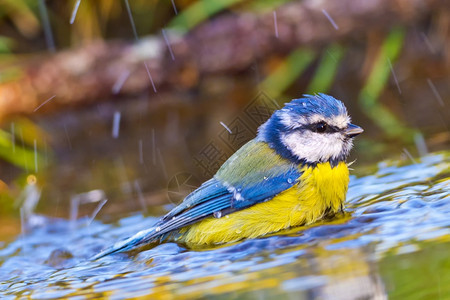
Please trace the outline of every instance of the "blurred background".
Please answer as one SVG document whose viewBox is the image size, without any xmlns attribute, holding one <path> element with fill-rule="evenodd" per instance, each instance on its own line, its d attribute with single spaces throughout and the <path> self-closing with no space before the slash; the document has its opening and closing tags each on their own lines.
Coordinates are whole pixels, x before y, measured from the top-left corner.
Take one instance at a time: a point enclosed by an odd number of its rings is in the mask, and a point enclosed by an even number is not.
<svg viewBox="0 0 450 300">
<path fill-rule="evenodd" d="M 20 218 L 36 212 L 52 217 L 77 218 L 85 214 L 110 223 L 137 210 L 157 216 L 181 200 L 183 196 L 213 174 L 224 160 L 256 134 L 256 129 L 277 107 L 306 93 L 328 93 L 346 103 L 354 122 L 366 130 L 357 140 L 352 155 L 354 174 L 370 174 L 373 163 L 389 158 L 410 162 L 421 155 L 449 148 L 450 102 L 450 6 L 446 0 L 306 1 L 179 0 L 165 1 L 132 0 L 126 1 L 100 0 L 1 0 L 0 5 L 0 240 L 12 239 L 21 230 Z"/>
</svg>

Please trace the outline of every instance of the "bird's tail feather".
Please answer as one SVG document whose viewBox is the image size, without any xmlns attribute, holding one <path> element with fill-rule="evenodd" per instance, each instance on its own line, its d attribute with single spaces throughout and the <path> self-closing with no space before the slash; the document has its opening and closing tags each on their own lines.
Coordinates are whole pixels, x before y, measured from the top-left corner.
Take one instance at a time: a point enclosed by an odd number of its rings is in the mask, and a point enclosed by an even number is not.
<svg viewBox="0 0 450 300">
<path fill-rule="evenodd" d="M 103 250 L 99 253 L 92 257 L 91 260 L 95 260 L 114 253 L 126 251 L 131 249 L 135 247 L 140 244 L 150 242 L 151 240 L 155 240 L 160 237 L 160 233 L 155 229 L 158 227 L 151 227 L 150 229 L 143 230 L 128 238 L 115 243 L 115 244 L 110 247 Z"/>
</svg>

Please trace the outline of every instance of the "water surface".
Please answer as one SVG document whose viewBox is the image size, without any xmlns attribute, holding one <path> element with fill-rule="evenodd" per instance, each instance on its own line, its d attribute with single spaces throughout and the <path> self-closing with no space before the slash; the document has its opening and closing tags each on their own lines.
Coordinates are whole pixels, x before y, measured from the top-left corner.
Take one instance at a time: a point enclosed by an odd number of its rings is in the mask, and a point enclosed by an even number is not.
<svg viewBox="0 0 450 300">
<path fill-rule="evenodd" d="M 450 156 L 447 152 L 428 155 L 413 163 L 391 161 L 378 163 L 376 173 L 358 178 L 351 176 L 345 215 L 307 227 L 295 228 L 275 235 L 211 249 L 191 250 L 173 243 L 166 243 L 139 251 L 111 255 L 95 261 L 88 260 L 101 249 L 152 225 L 157 218 L 134 214 L 108 224 L 93 220 L 88 226 L 86 220 L 78 220 L 76 224 L 64 219 L 33 216 L 35 226 L 9 243 L 0 244 L 0 294 L 5 298 L 19 296 L 40 299 L 71 297 L 78 299 L 105 296 L 115 299 L 144 296 L 159 298 L 190 299 L 194 297 L 210 298 L 281 299 L 323 298 L 342 299 L 365 299 L 390 297 L 394 299 L 450 299 L 450 285 Z"/>
</svg>

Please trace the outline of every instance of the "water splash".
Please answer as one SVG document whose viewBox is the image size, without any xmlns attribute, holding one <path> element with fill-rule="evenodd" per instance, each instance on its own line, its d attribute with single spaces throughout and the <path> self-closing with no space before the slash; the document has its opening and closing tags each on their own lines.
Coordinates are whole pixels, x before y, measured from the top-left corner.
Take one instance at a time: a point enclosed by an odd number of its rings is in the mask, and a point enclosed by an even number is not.
<svg viewBox="0 0 450 300">
<path fill-rule="evenodd" d="M 88 192 L 75 195 L 71 197 L 70 204 L 70 222 L 72 230 L 76 227 L 80 206 L 83 205 L 93 203 L 99 203 L 95 208 L 91 214 L 90 218 L 87 220 L 86 225 L 90 225 L 103 206 L 106 204 L 107 200 L 106 195 L 103 190 L 96 189 L 98 190 L 93 190 Z"/>
<path fill-rule="evenodd" d="M 448 191 L 450 187 L 449 156 L 445 154 L 432 154 L 416 159 L 417 164 L 407 165 L 403 162 L 388 161 L 379 164 L 379 170 L 363 177 L 351 177 L 345 214 L 310 226 L 295 228 L 263 238 L 246 240 L 223 246 L 195 250 L 173 243 L 165 243 L 129 253 L 116 254 L 93 261 L 85 261 L 107 245 L 122 246 L 136 232 L 135 239 L 141 238 L 151 230 L 162 231 L 154 226 L 157 218 L 145 217 L 140 213 L 114 220 L 108 225 L 94 220 L 89 227 L 79 226 L 74 230 L 70 230 L 70 222 L 60 219 L 47 220 L 47 225 L 30 230 L 16 240 L 0 246 L 0 293 L 1 297 L 23 295 L 31 298 L 107 296 L 113 298 L 132 298 L 223 297 L 254 298 L 259 296 L 292 298 L 305 297 L 348 299 L 350 294 L 367 299 L 399 298 L 418 290 L 434 298 L 447 293 L 448 288 L 435 280 L 445 276 L 449 247 L 450 206 Z M 419 276 L 431 271 L 433 276 L 423 276 L 421 281 L 408 280 L 413 276 Z"/>
</svg>

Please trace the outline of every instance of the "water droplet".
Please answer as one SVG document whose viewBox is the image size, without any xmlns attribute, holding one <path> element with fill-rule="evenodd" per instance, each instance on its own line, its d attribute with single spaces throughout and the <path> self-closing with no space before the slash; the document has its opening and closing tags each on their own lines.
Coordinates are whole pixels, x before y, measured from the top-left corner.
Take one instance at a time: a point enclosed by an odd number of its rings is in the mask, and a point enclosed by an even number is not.
<svg viewBox="0 0 450 300">
<path fill-rule="evenodd" d="M 242 230 L 238 229 L 234 232 L 238 234 L 242 233 Z"/>
<path fill-rule="evenodd" d="M 290 185 L 293 181 L 291 178 L 288 178 L 287 181 Z"/>
<path fill-rule="evenodd" d="M 268 180 L 268 177 L 264 176 L 264 180 Z"/>
<path fill-rule="evenodd" d="M 237 201 L 243 201 L 244 199 L 241 194 L 241 193 L 236 192 L 234 195 L 234 199 Z"/>
<path fill-rule="evenodd" d="M 213 214 L 215 218 L 221 218 L 222 216 L 222 212 L 220 211 L 216 211 L 218 212 L 214 212 Z"/>
<path fill-rule="evenodd" d="M 229 218 L 229 215 L 226 215 L 225 218 Z"/>
<path fill-rule="evenodd" d="M 302 106 L 305 107 L 306 107 L 306 103 L 304 102 L 302 102 Z"/>
<path fill-rule="evenodd" d="M 157 232 L 160 232 L 161 230 L 161 228 L 159 226 L 155 228 L 156 233 Z"/>
<path fill-rule="evenodd" d="M 176 219 L 175 215 L 173 218 L 172 216 L 172 220 L 175 220 Z"/>
</svg>

